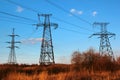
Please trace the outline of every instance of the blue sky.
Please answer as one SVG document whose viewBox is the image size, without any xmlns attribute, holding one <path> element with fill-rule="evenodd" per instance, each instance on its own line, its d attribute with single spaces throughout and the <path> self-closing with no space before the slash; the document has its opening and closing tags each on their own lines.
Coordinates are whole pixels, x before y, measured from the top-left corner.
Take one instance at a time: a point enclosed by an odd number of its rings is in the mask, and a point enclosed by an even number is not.
<svg viewBox="0 0 120 80">
<path fill-rule="evenodd" d="M 114 54 L 116 56 L 120 55 L 119 53 L 120 51 L 120 43 L 119 45 L 120 35 L 119 29 L 120 23 L 120 18 L 119 16 L 120 12 L 119 7 L 120 0 L 47 0 L 63 8 L 65 10 L 62 10 L 51 4 L 45 0 L 10 0 L 20 4 L 22 5 L 18 5 L 12 4 L 10 3 L 5 0 L 0 0 L 0 12 L 4 12 L 32 19 L 36 20 L 35 21 L 31 21 L 13 17 L 0 13 L 0 59 L 0 63 L 6 63 L 8 59 L 8 57 L 10 50 L 6 48 L 9 44 L 4 43 L 11 40 L 11 38 L 7 36 L 7 35 L 11 34 L 12 30 L 12 28 L 15 28 L 15 33 L 20 35 L 20 37 L 16 37 L 16 40 L 22 41 L 22 44 L 18 44 L 16 45 L 20 47 L 20 49 L 16 49 L 17 62 L 20 63 L 24 63 L 31 64 L 35 63 L 35 64 L 39 62 L 40 49 L 41 43 L 40 41 L 42 37 L 42 33 L 43 29 L 41 26 L 37 31 L 36 27 L 31 24 L 36 24 L 38 21 L 37 13 L 31 10 L 26 9 L 25 7 L 28 7 L 41 13 L 48 13 L 52 14 L 51 18 L 51 22 L 53 22 L 59 24 L 58 29 L 54 30 L 54 28 L 50 28 L 52 29 L 52 33 L 54 50 L 55 59 L 56 63 L 70 63 L 71 56 L 74 51 L 78 50 L 82 52 L 89 49 L 91 47 L 93 47 L 97 52 L 99 48 L 99 40 L 97 37 L 87 38 L 91 35 L 96 32 L 97 32 L 101 31 L 99 29 L 101 28 L 93 28 L 93 26 L 79 19 L 78 18 L 81 18 L 91 23 L 96 22 L 109 22 L 108 29 L 109 31 L 115 33 L 116 35 L 116 39 L 112 38 L 110 39 L 112 48 L 113 48 Z M 54 18 L 57 17 L 57 18 L 79 26 L 79 27 L 64 23 L 63 21 L 57 20 Z M 77 15 L 75 16 L 79 17 L 77 18 L 72 15 L 72 14 Z"/>
</svg>

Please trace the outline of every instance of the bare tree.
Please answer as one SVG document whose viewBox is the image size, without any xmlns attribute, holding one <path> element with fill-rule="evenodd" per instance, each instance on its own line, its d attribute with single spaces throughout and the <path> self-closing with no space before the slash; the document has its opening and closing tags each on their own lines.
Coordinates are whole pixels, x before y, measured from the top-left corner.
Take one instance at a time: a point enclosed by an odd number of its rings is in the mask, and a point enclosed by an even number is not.
<svg viewBox="0 0 120 80">
<path fill-rule="evenodd" d="M 84 61 L 84 57 L 79 51 L 75 51 L 72 55 L 71 63 L 74 64 L 80 64 Z"/>
</svg>

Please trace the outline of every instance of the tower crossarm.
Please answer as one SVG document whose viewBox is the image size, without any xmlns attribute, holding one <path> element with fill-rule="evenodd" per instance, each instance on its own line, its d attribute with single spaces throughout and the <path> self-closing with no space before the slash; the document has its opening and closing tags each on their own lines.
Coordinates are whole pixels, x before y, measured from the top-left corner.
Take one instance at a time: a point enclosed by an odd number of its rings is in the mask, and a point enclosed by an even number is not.
<svg viewBox="0 0 120 80">
<path fill-rule="evenodd" d="M 94 21 L 93 26 L 98 26 L 96 25 L 102 26 L 106 26 L 110 23 L 102 22 L 95 22 Z"/>
<path fill-rule="evenodd" d="M 57 29 L 58 28 L 58 24 L 54 23 L 50 23 L 50 26 L 54 26 L 54 29 Z"/>
<path fill-rule="evenodd" d="M 15 48 L 20 48 L 17 46 L 15 46 Z"/>
<path fill-rule="evenodd" d="M 39 28 L 37 27 L 44 26 L 44 24 L 43 24 L 39 23 L 37 24 L 33 24 L 34 27 L 35 25 L 37 30 Z"/>
<path fill-rule="evenodd" d="M 10 42 L 5 42 L 10 44 L 12 43 Z"/>
<path fill-rule="evenodd" d="M 42 27 L 47 26 L 53 26 L 55 30 L 56 29 L 58 28 L 58 24 L 54 23 L 45 23 L 47 22 L 42 23 L 40 20 L 40 16 L 47 17 L 52 16 L 52 14 L 38 14 L 38 24 L 33 24 L 34 27 L 35 25 L 37 30 L 38 28 L 38 27 L 42 26 L 40 27 L 44 26 Z"/>
<path fill-rule="evenodd" d="M 43 33 L 42 37 L 43 39 L 41 45 L 41 50 L 39 63 L 42 65 L 46 65 L 53 64 L 55 63 L 54 58 L 54 53 L 53 49 L 52 38 L 51 27 L 54 27 L 55 30 L 58 26 L 59 25 L 55 23 L 51 23 L 50 20 L 50 16 L 53 14 L 38 14 L 38 24 L 32 24 L 36 26 L 36 29 L 38 29 L 38 27 L 43 27 Z M 45 20 L 41 21 L 40 20 L 41 16 L 43 20 L 44 19 Z"/>
<path fill-rule="evenodd" d="M 114 57 L 112 49 L 109 38 L 113 37 L 114 35 L 115 37 L 115 34 L 107 31 L 107 25 L 110 23 L 101 22 L 103 23 L 99 22 L 94 22 L 93 24 L 94 26 L 98 26 L 99 24 L 100 28 L 100 32 L 96 33 L 94 33 L 89 37 L 95 36 L 99 36 L 100 40 L 99 53 L 102 55 L 107 55 L 111 57 L 111 60 L 114 60 Z"/>
<path fill-rule="evenodd" d="M 13 37 L 14 36 L 18 36 L 19 38 L 19 35 L 11 34 L 13 35 L 9 35 L 7 36 Z"/>
<path fill-rule="evenodd" d="M 6 47 L 11 49 L 13 47 L 10 46 Z"/>
<path fill-rule="evenodd" d="M 52 14 L 38 14 L 38 16 L 45 16 L 43 17 L 48 16 L 52 16 Z"/>
<path fill-rule="evenodd" d="M 17 42 L 13 42 L 15 43 L 22 43 L 19 41 L 15 41 Z M 5 42 L 11 44 L 12 42 Z"/>
<path fill-rule="evenodd" d="M 7 35 L 10 36 L 12 38 L 11 41 L 5 42 L 12 45 L 7 47 L 8 48 L 10 48 L 10 53 L 8 59 L 8 63 L 11 64 L 16 64 L 17 63 L 15 51 L 15 48 L 20 48 L 17 46 L 15 46 L 15 43 L 22 43 L 19 41 L 15 41 L 15 36 L 18 36 L 19 38 L 19 35 L 14 34 L 14 30 L 15 30 L 13 27 L 13 31 L 11 35 Z"/>
<path fill-rule="evenodd" d="M 93 34 L 88 38 L 91 38 L 93 36 L 108 36 L 110 38 L 114 36 L 116 36 L 116 34 L 108 32 L 106 33 L 97 32 L 99 33 L 95 33 Z"/>
<path fill-rule="evenodd" d="M 15 41 L 17 42 L 13 42 L 16 43 L 22 43 L 19 41 Z"/>
</svg>

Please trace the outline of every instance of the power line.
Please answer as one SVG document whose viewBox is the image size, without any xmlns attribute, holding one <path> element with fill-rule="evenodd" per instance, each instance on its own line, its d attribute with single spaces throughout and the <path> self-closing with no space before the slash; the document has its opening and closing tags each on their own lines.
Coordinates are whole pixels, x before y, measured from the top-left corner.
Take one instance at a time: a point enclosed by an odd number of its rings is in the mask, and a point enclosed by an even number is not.
<svg viewBox="0 0 120 80">
<path fill-rule="evenodd" d="M 25 23 L 21 22 L 14 21 L 8 20 L 6 20 L 0 19 L 1 21 L 5 21 L 6 23 L 6 21 L 15 23 L 22 24 L 20 23 L 24 24 L 31 25 L 33 24 L 29 24 L 24 22 Z M 56 17 L 53 18 L 57 19 L 58 19 L 58 20 L 70 25 L 72 25 L 80 28 L 80 27 L 80 26 L 73 24 L 63 20 L 59 19 Z M 60 27 L 59 28 L 64 30 L 73 32 L 77 33 L 81 33 L 82 32 L 80 32 L 73 30 Z M 13 18 L 3 17 L 4 18 L 15 20 L 17 20 L 15 19 Z M 82 33 L 83 34 L 89 35 L 86 33 Z M 82 26 L 81 29 L 85 29 L 86 28 L 82 28 Z M 89 29 L 88 31 L 90 31 Z M 1 17 L 2 17 L 2 16 L 1 15 Z M 18 21 L 20 20 L 18 20 L 17 18 Z M 86 29 L 86 30 L 87 30 L 88 29 Z"/>
<path fill-rule="evenodd" d="M 19 19 L 8 17 L 4 16 L 0 16 L 0 18 L 11 19 L 9 20 L 14 19 L 12 20 L 17 20 Z"/>
<path fill-rule="evenodd" d="M 90 30 L 75 24 L 69 22 L 58 18 L 56 17 L 52 17 L 55 19 L 64 23 L 77 27 L 84 30 L 91 31 L 93 32 L 93 30 Z M 28 10 L 31 11 L 38 13 L 42 13 L 36 10 L 23 5 L 12 1 L 10 0 L 4 0 L 12 4 L 21 6 L 22 7 L 23 7 Z M 47 0 L 47 2 L 48 2 L 55 5 L 56 6 L 62 10 L 67 13 L 68 13 L 70 12 L 61 7 Z M 71 14 L 77 18 L 79 18 L 81 20 L 90 24 L 89 22 L 81 18 L 80 18 L 77 16 L 73 14 Z"/>
<path fill-rule="evenodd" d="M 0 19 L 0 21 L 8 22 L 13 23 L 23 24 L 28 25 L 33 25 L 31 24 L 30 24 L 23 22 L 11 21 L 12 20 L 16 20 L 20 21 L 17 19 L 12 18 L 4 17 L 3 18 L 11 19 L 9 20 Z M 30 35 L 31 36 L 26 37 L 28 38 L 32 36 L 36 31 L 37 30 L 33 31 Z M 2 17 L 1 15 L 0 17 Z"/>
<path fill-rule="evenodd" d="M 84 30 L 91 31 L 93 32 L 93 30 L 90 30 L 80 26 L 66 21 L 58 18 L 56 17 L 52 17 L 55 19 L 67 24 L 77 27 Z"/>
<path fill-rule="evenodd" d="M 91 35 L 87 33 L 83 33 L 78 31 L 65 28 L 59 27 L 61 29 L 72 32 L 80 34 L 89 35 Z"/>
<path fill-rule="evenodd" d="M 73 30 L 65 28 L 59 27 L 59 29 L 61 29 L 72 32 L 81 34 L 90 35 L 90 34 L 78 32 L 78 31 Z M 6 21 L 4 22 L 8 21 L 9 22 L 21 24 L 31 25 L 33 24 L 31 24 L 20 22 L 13 21 L 0 19 L 0 21 Z M 31 37 L 31 35 L 33 35 L 36 31 L 37 30 L 33 31 L 29 37 Z"/>
<path fill-rule="evenodd" d="M 11 21 L 12 20 L 19 20 L 17 19 L 11 18 L 0 16 L 1 17 L 6 18 L 11 20 L 8 20 L 0 19 L 0 21 L 6 21 L 4 22 L 8 21 L 7 22 L 19 23 L 22 24 L 20 23 L 24 24 L 31 25 L 33 24 L 23 23 L 23 22 Z M 60 29 L 63 29 L 69 31 L 75 32 L 79 33 L 79 32 L 72 30 L 70 30 L 63 28 L 60 27 Z M 35 31 L 34 30 L 34 32 L 35 32 Z"/>
<path fill-rule="evenodd" d="M 31 25 L 33 24 L 29 24 L 24 22 L 11 21 L 12 20 L 18 20 L 19 21 L 19 20 L 14 18 L 2 16 L 0 16 L 0 18 L 3 17 L 1 18 L 11 19 L 9 20 L 0 19 L 0 21 L 4 21 L 7 22 L 5 21 L 10 22 L 21 24 Z M 33 31 L 29 37 L 35 33 L 36 31 L 37 30 Z"/>
<path fill-rule="evenodd" d="M 0 21 L 5 21 L 10 22 L 21 23 L 19 24 L 23 23 L 22 24 L 32 25 L 33 24 L 29 24 L 24 21 L 20 22 L 21 21 L 16 18 L 10 17 L 6 16 L 8 17 L 4 16 L 0 16 Z M 12 20 L 13 21 L 11 21 L 11 20 Z"/>
<path fill-rule="evenodd" d="M 9 22 L 21 24 L 32 25 L 32 24 L 25 23 L 21 22 L 13 21 L 0 19 L 0 21 L 2 21 L 7 22 L 5 21 Z"/>
<path fill-rule="evenodd" d="M 68 13 L 70 12 L 66 10 L 62 7 L 54 3 L 49 0 L 45 0 L 45 1 L 59 9 L 67 13 Z M 74 17 L 90 25 L 92 25 L 90 22 L 84 19 L 79 17 L 72 13 L 71 13 Z"/>
<path fill-rule="evenodd" d="M 72 32 L 82 34 L 87 35 L 91 35 L 86 33 L 81 33 L 81 32 L 70 29 L 59 27 L 59 29 L 60 29 Z M 21 22 L 13 21 L 0 19 L 0 21 L 5 21 L 6 22 L 7 21 L 8 22 L 21 24 L 32 25 L 32 24 L 25 23 Z M 31 35 L 29 37 L 36 32 L 36 31 L 37 30 L 33 31 Z"/>
<path fill-rule="evenodd" d="M 18 5 L 27 9 L 34 12 L 39 13 L 37 10 L 33 9 L 23 5 L 10 0 L 4 0 L 6 1 L 13 4 L 18 6 Z"/>
<path fill-rule="evenodd" d="M 80 27 L 80 26 L 66 21 L 58 18 L 56 17 L 52 17 L 55 19 L 63 22 L 67 24 L 72 25 L 84 30 L 91 31 L 93 31 L 88 29 L 87 29 L 83 27 Z M 5 0 L 13 4 L 22 6 L 23 7 L 29 10 L 35 12 L 39 12 L 33 9 L 20 4 L 12 1 L 10 0 Z M 11 14 L 5 12 L 1 12 L 0 10 L 0 13 L 2 13 L 10 16 L 17 17 L 29 20 L 31 19 L 19 16 Z M 61 28 L 59 29 L 65 29 L 63 30 L 71 31 L 77 33 L 81 33 L 77 31 L 64 28 L 59 27 Z M 3 21 L 7 21 L 9 20 L 5 20 Z M 10 21 L 8 22 L 12 22 L 14 21 Z M 21 22 L 17 22 L 15 23 L 19 23 Z M 34 20 L 32 20 L 32 21 L 36 21 Z M 27 23 L 22 23 L 25 24 Z M 29 25 L 31 25 L 30 23 Z"/>
<path fill-rule="evenodd" d="M 15 17 L 20 18 L 25 20 L 34 21 L 32 22 L 37 22 L 37 21 L 32 19 L 20 16 L 12 14 L 5 12 L 0 11 L 1 14 L 3 14 Z"/>
</svg>

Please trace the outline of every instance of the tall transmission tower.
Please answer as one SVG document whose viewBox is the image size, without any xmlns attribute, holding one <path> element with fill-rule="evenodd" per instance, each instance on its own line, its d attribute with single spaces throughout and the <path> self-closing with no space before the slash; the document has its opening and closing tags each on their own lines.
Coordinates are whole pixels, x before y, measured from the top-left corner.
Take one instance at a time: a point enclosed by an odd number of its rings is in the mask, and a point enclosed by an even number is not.
<svg viewBox="0 0 120 80">
<path fill-rule="evenodd" d="M 50 20 L 50 16 L 53 14 L 38 14 L 38 18 L 39 22 L 40 23 L 36 24 L 37 28 L 41 26 L 43 27 L 43 33 L 41 47 L 40 59 L 39 60 L 40 65 L 44 65 L 55 64 L 54 55 L 53 47 L 52 40 L 51 26 L 54 26 L 55 30 L 58 26 L 59 25 L 55 23 L 51 23 Z M 44 22 L 41 22 L 40 19 L 42 16 L 44 18 Z"/>
<path fill-rule="evenodd" d="M 102 23 L 96 22 L 92 24 L 95 26 L 99 25 L 101 27 L 101 31 L 97 33 L 92 34 L 91 38 L 93 36 L 99 36 L 100 40 L 100 44 L 99 51 L 100 55 L 106 55 L 111 57 L 112 59 L 113 60 L 114 60 L 114 56 L 111 45 L 109 39 L 110 38 L 114 36 L 115 36 L 115 34 L 107 31 L 107 25 L 110 23 L 104 23 L 100 22 Z"/>
<path fill-rule="evenodd" d="M 14 33 L 15 29 L 13 27 L 13 31 L 11 35 L 7 35 L 13 38 L 12 39 L 11 42 L 5 42 L 11 44 L 11 46 L 6 47 L 9 48 L 10 48 L 10 53 L 8 59 L 8 64 L 17 64 L 16 56 L 15 52 L 15 48 L 20 48 L 17 46 L 15 46 L 15 43 L 22 43 L 19 41 L 15 41 L 15 37 L 20 35 L 15 35 Z"/>
</svg>

